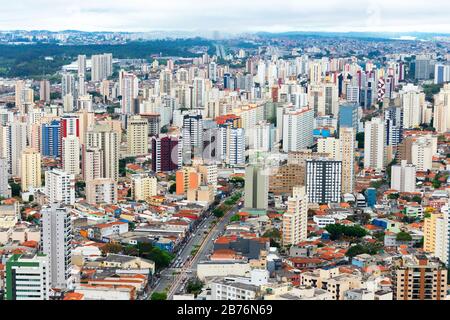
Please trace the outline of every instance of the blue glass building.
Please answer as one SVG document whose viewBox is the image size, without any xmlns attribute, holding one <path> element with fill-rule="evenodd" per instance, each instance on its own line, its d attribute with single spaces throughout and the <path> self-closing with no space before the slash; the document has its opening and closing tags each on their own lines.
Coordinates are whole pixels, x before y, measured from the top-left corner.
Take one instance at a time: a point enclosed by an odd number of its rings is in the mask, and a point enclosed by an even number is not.
<svg viewBox="0 0 450 320">
<path fill-rule="evenodd" d="M 377 193 L 375 188 L 367 188 L 365 192 L 367 202 L 367 206 L 370 207 L 374 207 L 376 204 L 377 197 Z"/>
<path fill-rule="evenodd" d="M 41 152 L 43 156 L 49 157 L 53 157 L 55 158 L 60 157 L 61 149 L 60 142 L 61 144 L 61 130 L 60 121 L 54 120 L 49 123 L 43 124 L 42 128 L 41 143 Z"/>
<path fill-rule="evenodd" d="M 350 127 L 354 128 L 355 132 L 358 132 L 358 105 L 353 103 L 347 103 L 349 104 L 344 104 L 339 107 L 339 115 L 338 124 L 339 128 L 344 127 Z"/>
</svg>

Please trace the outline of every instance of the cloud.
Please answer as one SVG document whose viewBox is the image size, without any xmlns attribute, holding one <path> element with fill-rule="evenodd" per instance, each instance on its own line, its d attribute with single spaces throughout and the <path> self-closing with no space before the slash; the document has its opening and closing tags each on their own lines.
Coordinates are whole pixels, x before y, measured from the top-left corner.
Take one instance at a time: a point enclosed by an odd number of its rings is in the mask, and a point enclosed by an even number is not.
<svg viewBox="0 0 450 320">
<path fill-rule="evenodd" d="M 76 0 L 21 0 L 10 3 L 0 11 L 0 30 L 23 29 L 41 29 L 56 30 L 73 29 L 91 31 L 141 31 L 164 30 L 215 30 L 231 32 L 315 30 L 322 31 L 414 31 L 450 32 L 450 22 L 448 18 L 450 3 L 444 0 L 430 0 L 425 2 L 421 0 L 398 1 L 392 0 L 324 0 L 320 1 L 292 0 L 229 0 L 225 1 L 207 0 L 168 0 L 162 1 L 150 0 Z"/>
</svg>

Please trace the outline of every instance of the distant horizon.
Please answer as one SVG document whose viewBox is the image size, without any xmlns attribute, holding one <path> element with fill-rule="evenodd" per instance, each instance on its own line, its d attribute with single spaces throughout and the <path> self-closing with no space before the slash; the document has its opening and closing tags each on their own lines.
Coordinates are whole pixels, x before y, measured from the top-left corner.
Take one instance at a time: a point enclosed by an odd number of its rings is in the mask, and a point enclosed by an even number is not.
<svg viewBox="0 0 450 320">
<path fill-rule="evenodd" d="M 57 32 L 68 30 L 77 30 L 87 32 L 181 32 L 211 32 L 217 30 L 231 34 L 263 32 L 279 33 L 290 32 L 390 32 L 398 33 L 415 32 L 450 34 L 450 22 L 447 15 L 450 10 L 450 2 L 441 0 L 410 0 L 406 3 L 398 1 L 384 0 L 325 0 L 313 2 L 286 0 L 278 0 L 276 4 L 267 0 L 229 0 L 225 2 L 197 0 L 169 0 L 148 3 L 144 0 L 114 1 L 79 0 L 75 3 L 67 0 L 20 0 L 3 7 L 0 13 L 0 30 L 7 31 L 21 30 L 25 31 L 42 30 Z"/>
</svg>

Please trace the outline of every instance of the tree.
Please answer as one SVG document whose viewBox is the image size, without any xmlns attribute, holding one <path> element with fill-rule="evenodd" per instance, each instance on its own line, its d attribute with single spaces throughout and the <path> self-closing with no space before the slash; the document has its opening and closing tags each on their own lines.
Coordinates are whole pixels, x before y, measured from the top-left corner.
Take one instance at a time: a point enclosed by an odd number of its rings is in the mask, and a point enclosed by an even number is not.
<svg viewBox="0 0 450 320">
<path fill-rule="evenodd" d="M 235 222 L 240 221 L 240 217 L 237 213 L 236 215 L 232 216 L 230 220 L 231 222 Z"/>
<path fill-rule="evenodd" d="M 20 197 L 21 193 L 21 186 L 18 184 L 14 182 L 10 183 L 12 197 Z"/>
<path fill-rule="evenodd" d="M 138 256 L 139 252 L 137 248 L 135 246 L 131 245 L 128 245 L 123 248 L 123 253 L 126 255 L 134 256 Z"/>
<path fill-rule="evenodd" d="M 402 231 L 398 233 L 397 232 L 396 239 L 398 241 L 412 241 L 412 238 L 410 234 L 406 232 Z"/>
<path fill-rule="evenodd" d="M 421 204 L 422 200 L 422 199 L 421 197 L 416 195 L 417 196 L 413 196 L 411 200 L 414 202 L 416 202 L 420 204 Z"/>
<path fill-rule="evenodd" d="M 215 208 L 212 212 L 214 215 L 215 216 L 218 218 L 219 218 L 223 217 L 225 213 L 223 209 L 224 208 L 219 207 L 217 208 Z"/>
<path fill-rule="evenodd" d="M 163 292 L 153 292 L 151 296 L 151 300 L 158 301 L 163 300 L 167 300 L 167 293 Z"/>
<path fill-rule="evenodd" d="M 392 193 L 388 195 L 388 199 L 395 200 L 397 200 L 399 198 L 399 194 L 397 193 Z"/>
<path fill-rule="evenodd" d="M 173 183 L 169 188 L 169 193 L 173 193 L 172 194 L 176 192 L 176 183 Z"/>
<path fill-rule="evenodd" d="M 122 252 L 123 248 L 122 245 L 121 245 L 117 243 L 106 243 L 101 249 L 102 253 L 106 255 L 106 254 L 110 253 L 117 254 L 121 252 Z"/>
<path fill-rule="evenodd" d="M 193 293 L 195 296 L 199 294 L 201 291 L 204 285 L 204 283 L 197 278 L 193 278 L 195 279 L 191 279 L 188 281 L 186 289 L 187 293 Z"/>
<path fill-rule="evenodd" d="M 162 250 L 156 247 L 153 247 L 150 252 L 144 255 L 144 258 L 154 261 L 157 269 L 159 270 L 168 267 L 173 258 L 173 255 L 168 252 L 164 250 Z"/>
<path fill-rule="evenodd" d="M 364 148 L 364 132 L 361 132 L 356 134 L 356 139 L 358 142 L 358 148 Z"/>
</svg>

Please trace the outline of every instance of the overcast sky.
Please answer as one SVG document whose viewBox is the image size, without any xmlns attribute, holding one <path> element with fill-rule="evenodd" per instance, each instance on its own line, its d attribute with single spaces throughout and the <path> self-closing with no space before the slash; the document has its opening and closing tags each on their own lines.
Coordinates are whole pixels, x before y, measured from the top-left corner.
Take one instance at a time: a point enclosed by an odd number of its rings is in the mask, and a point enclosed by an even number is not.
<svg viewBox="0 0 450 320">
<path fill-rule="evenodd" d="M 290 31 L 393 31 L 450 32 L 450 1 L 445 0 L 293 0 L 121 0 L 0 0 L 5 3 L 0 9 L 0 30 L 22 29 L 27 30 L 45 29 L 53 31 L 71 29 L 90 31 L 143 31 L 166 30 L 207 31 L 240 32 L 267 31 L 277 32 Z"/>
</svg>

